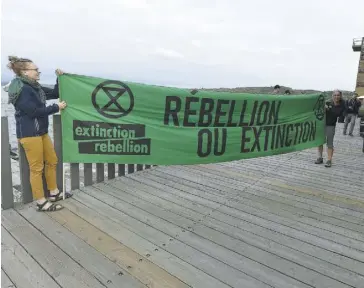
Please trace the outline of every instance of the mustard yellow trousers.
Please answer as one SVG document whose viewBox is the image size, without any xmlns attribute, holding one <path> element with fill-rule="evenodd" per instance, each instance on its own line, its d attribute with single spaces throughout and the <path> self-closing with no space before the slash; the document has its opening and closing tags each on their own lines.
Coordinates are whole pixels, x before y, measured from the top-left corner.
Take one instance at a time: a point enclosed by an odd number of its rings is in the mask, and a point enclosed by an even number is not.
<svg viewBox="0 0 364 288">
<path fill-rule="evenodd" d="M 52 191 L 57 189 L 56 174 L 57 165 L 58 159 L 51 140 L 48 134 L 43 135 L 35 137 L 28 137 L 19 139 L 20 143 L 24 149 L 29 165 L 30 171 L 30 181 L 33 197 L 33 199 L 37 200 L 41 198 L 45 197 L 43 186 L 43 176 L 44 163 L 45 165 L 45 176 L 48 190 Z"/>
</svg>

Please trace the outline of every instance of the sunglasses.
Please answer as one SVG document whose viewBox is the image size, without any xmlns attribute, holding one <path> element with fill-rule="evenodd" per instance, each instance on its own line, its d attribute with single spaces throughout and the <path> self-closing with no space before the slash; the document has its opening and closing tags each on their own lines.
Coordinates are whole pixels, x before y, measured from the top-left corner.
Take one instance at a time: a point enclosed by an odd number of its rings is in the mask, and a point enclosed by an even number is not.
<svg viewBox="0 0 364 288">
<path fill-rule="evenodd" d="M 24 69 L 22 70 L 31 71 L 35 71 L 39 72 L 39 69 L 37 68 L 35 69 Z"/>
</svg>

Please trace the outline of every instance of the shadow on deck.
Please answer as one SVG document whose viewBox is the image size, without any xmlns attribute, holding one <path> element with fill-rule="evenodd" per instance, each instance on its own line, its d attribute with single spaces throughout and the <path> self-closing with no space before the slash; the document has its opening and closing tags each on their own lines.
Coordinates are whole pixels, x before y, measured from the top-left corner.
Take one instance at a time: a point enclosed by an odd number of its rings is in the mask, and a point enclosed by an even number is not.
<svg viewBox="0 0 364 288">
<path fill-rule="evenodd" d="M 352 138 L 341 136 L 342 124 L 337 127 L 336 149 L 332 168 L 312 164 L 316 157 L 316 150 L 312 149 L 289 154 L 211 165 L 157 167 L 125 176 L 76 191 L 73 198 L 65 201 L 65 209 L 55 213 L 37 213 L 30 204 L 15 210 L 11 209 L 2 211 L 2 287 L 78 287 L 208 287 L 278 287 L 364 287 L 364 155 L 362 151 L 363 139 L 358 136 Z"/>
</svg>

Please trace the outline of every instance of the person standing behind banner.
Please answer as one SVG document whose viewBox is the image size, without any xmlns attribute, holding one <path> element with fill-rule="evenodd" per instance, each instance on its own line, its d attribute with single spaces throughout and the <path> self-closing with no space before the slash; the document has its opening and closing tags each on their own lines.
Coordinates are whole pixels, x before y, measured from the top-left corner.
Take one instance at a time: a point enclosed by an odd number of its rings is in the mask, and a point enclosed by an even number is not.
<svg viewBox="0 0 364 288">
<path fill-rule="evenodd" d="M 275 85 L 273 90 L 272 93 L 273 94 L 279 94 L 280 92 L 280 87 L 281 89 L 280 85 L 276 84 L 278 85 Z"/>
<path fill-rule="evenodd" d="M 342 98 L 342 92 L 336 89 L 333 93 L 331 100 L 327 101 L 325 106 L 326 112 L 325 139 L 326 137 L 327 150 L 328 158 L 325 167 L 332 167 L 332 160 L 334 148 L 333 144 L 336 126 L 337 118 L 345 114 L 346 106 L 344 101 Z M 315 162 L 315 164 L 323 164 L 323 145 L 318 146 L 318 158 Z"/>
<path fill-rule="evenodd" d="M 353 98 L 347 100 L 346 105 L 347 110 L 346 111 L 346 115 L 345 122 L 343 130 L 343 134 L 346 135 L 347 133 L 348 124 L 350 123 L 349 134 L 349 136 L 353 136 L 353 133 L 357 116 L 360 108 L 361 107 L 361 103 L 358 99 L 358 95 L 359 94 L 355 93 Z"/>
<path fill-rule="evenodd" d="M 59 98 L 58 83 L 58 78 L 54 89 L 47 89 L 44 91 L 42 86 L 38 83 L 40 74 L 38 67 L 31 60 L 12 56 L 9 56 L 9 60 L 8 67 L 16 74 L 16 78 L 12 80 L 8 90 L 9 104 L 13 104 L 15 108 L 16 132 L 18 140 L 21 145 L 24 149 L 29 165 L 30 175 L 30 181 L 33 197 L 37 203 L 38 211 L 56 211 L 62 209 L 62 205 L 51 203 L 63 199 L 63 193 L 58 190 L 56 179 L 56 171 L 58 159 L 51 140 L 48 134 L 49 116 L 58 112 L 66 107 L 66 103 L 64 101 L 46 107 L 46 100 Z M 51 191 L 47 200 L 45 197 L 43 183 L 43 176 L 44 162 L 45 164 L 45 175 L 47 187 Z M 56 76 L 63 74 L 63 72 L 57 69 Z M 73 195 L 67 193 L 67 198 Z"/>
</svg>

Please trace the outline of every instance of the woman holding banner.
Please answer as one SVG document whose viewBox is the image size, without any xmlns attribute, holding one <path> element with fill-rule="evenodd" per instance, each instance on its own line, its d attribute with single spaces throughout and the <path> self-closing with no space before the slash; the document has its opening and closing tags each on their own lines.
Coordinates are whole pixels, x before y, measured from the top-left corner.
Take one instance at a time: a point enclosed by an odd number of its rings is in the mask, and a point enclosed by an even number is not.
<svg viewBox="0 0 364 288">
<path fill-rule="evenodd" d="M 342 97 L 342 92 L 338 90 L 335 90 L 332 95 L 332 99 L 326 102 L 325 108 L 326 110 L 326 117 L 325 136 L 326 140 L 327 148 L 328 159 L 324 167 L 332 167 L 332 160 L 334 148 L 333 144 L 336 126 L 336 124 L 338 117 L 342 117 L 345 113 L 346 108 L 345 107 L 345 103 Z M 323 164 L 323 145 L 318 147 L 318 158 L 315 162 L 315 164 Z"/>
<path fill-rule="evenodd" d="M 30 172 L 30 181 L 33 197 L 36 201 L 38 211 L 56 211 L 62 209 L 62 205 L 51 203 L 63 199 L 63 194 L 58 189 L 56 179 L 56 169 L 58 160 L 51 140 L 48 134 L 48 127 L 49 125 L 48 116 L 58 112 L 66 107 L 66 102 L 61 102 L 46 107 L 46 100 L 59 98 L 58 85 L 58 79 L 54 89 L 47 89 L 38 84 L 40 73 L 38 68 L 31 60 L 27 59 L 10 56 L 8 67 L 14 72 L 16 76 L 10 83 L 8 92 L 9 98 L 9 103 L 13 104 L 15 108 L 16 132 L 18 140 L 24 149 L 29 164 Z M 43 186 L 43 177 L 44 161 L 45 163 L 45 175 L 48 189 L 50 190 L 50 195 L 48 199 L 45 198 Z M 62 70 L 56 70 L 56 76 L 63 74 Z M 71 196 L 68 193 L 66 197 Z"/>
</svg>

